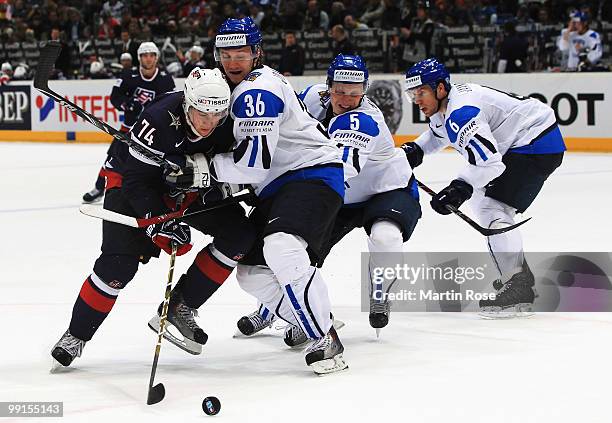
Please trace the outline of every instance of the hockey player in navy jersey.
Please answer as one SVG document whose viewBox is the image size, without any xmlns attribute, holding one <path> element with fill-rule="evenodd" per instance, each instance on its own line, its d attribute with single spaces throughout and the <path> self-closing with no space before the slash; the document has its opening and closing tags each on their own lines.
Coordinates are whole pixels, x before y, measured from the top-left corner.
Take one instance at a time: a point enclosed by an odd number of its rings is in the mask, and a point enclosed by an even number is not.
<svg viewBox="0 0 612 423">
<path fill-rule="evenodd" d="M 416 64 L 406 72 L 406 91 L 409 97 L 430 120 L 428 129 L 413 142 L 402 145 L 413 168 L 421 163 L 424 155 L 430 154 L 449 146 L 459 152 L 468 163 L 449 185 L 432 198 L 431 205 L 436 212 L 445 215 L 452 213 L 446 206 L 459 207 L 474 195 L 473 206 L 482 225 L 489 228 L 500 228 L 514 224 L 515 214 L 524 212 L 533 202 L 548 177 L 561 163 L 566 148 L 552 109 L 537 99 L 510 94 L 475 84 L 451 84 L 449 72 L 436 58 L 430 58 Z M 487 237 L 488 248 L 501 277 L 492 284 L 497 291 L 495 300 L 481 300 L 480 305 L 485 317 L 509 317 L 530 315 L 535 297 L 534 278 L 525 260 L 520 232 L 515 230 Z"/>
<path fill-rule="evenodd" d="M 174 90 L 175 86 L 172 76 L 157 67 L 160 54 L 159 50 L 153 42 L 143 42 L 138 49 L 138 54 L 140 65 L 139 69 L 123 71 L 113 87 L 110 98 L 111 102 L 116 109 L 124 112 L 124 120 L 120 130 L 127 133 L 135 123 L 146 105 L 163 93 Z M 100 171 L 94 187 L 95 188 L 83 195 L 83 202 L 90 203 L 99 200 L 104 194 L 104 176 L 106 167 L 112 167 L 111 163 L 107 163 L 110 158 L 117 155 L 113 154 L 114 149 L 124 150 L 128 148 L 122 143 L 113 139 L 107 154 L 107 159 Z"/>
<path fill-rule="evenodd" d="M 102 253 L 96 261 L 92 272 L 86 279 L 74 305 L 69 328 L 53 348 L 52 355 L 58 363 L 66 367 L 77 357 L 110 312 L 120 292 L 134 277 L 140 263 L 146 263 L 153 257 L 158 257 L 162 249 L 170 254 L 172 242 L 178 245 L 177 256 L 190 251 L 190 226 L 213 237 L 213 241 L 198 253 L 194 262 L 181 277 L 172 291 L 168 313 L 168 323 L 176 328 L 183 338 L 165 332 L 165 338 L 191 354 L 199 354 L 208 337 L 194 319 L 195 312 L 226 280 L 239 260 L 251 249 L 256 237 L 256 231 L 248 220 L 242 207 L 236 204 L 196 215 L 179 221 L 173 220 L 149 226 L 146 231 L 105 221 L 103 227 Z M 123 214 L 139 217 L 164 214 L 178 206 L 196 211 L 208 202 L 218 200 L 233 192 L 230 184 L 193 184 L 193 175 L 201 182 L 198 164 L 220 153 L 230 151 L 234 143 L 232 119 L 227 118 L 230 95 L 229 87 L 220 71 L 195 68 L 186 80 L 184 90 L 170 93 L 157 98 L 139 117 L 130 135 L 133 142 L 166 160 L 182 165 L 185 173 L 172 172 L 144 156 L 131 146 L 117 162 L 122 166 L 108 170 L 104 208 Z M 160 310 L 148 324 L 153 330 L 158 331 Z M 185 185 L 184 178 L 189 178 L 189 183 Z"/>
<path fill-rule="evenodd" d="M 409 239 L 421 214 L 416 184 L 409 164 L 403 151 L 395 147 L 393 138 L 385 122 L 382 112 L 365 94 L 369 81 L 368 70 L 361 56 L 340 54 L 334 59 L 327 71 L 327 83 L 309 86 L 298 95 L 311 114 L 326 126 L 332 142 L 340 148 L 345 170 L 346 189 L 344 204 L 335 221 L 333 233 L 322 258 L 347 234 L 355 228 L 363 227 L 368 235 L 368 246 L 370 254 L 370 268 L 395 266 L 398 257 L 387 253 L 402 252 L 402 244 Z M 385 280 L 370 284 L 370 324 L 377 332 L 388 324 L 390 312 L 390 303 L 382 293 L 388 293 L 394 280 Z M 257 311 L 241 318 L 237 326 L 246 335 L 250 335 L 270 325 L 276 316 L 261 306 Z M 307 340 L 299 327 L 288 325 L 285 329 L 285 343 L 290 346 L 298 345 Z"/>
<path fill-rule="evenodd" d="M 320 272 L 314 265 L 322 253 L 332 228 L 334 219 L 342 204 L 344 193 L 343 167 L 336 148 L 330 141 L 324 128 L 308 114 L 285 77 L 262 63 L 261 33 L 251 18 L 226 20 L 221 26 L 215 40 L 215 56 L 234 87 L 230 109 L 234 124 L 234 136 L 237 142 L 233 152 L 215 156 L 210 163 L 210 173 L 213 179 L 231 183 L 252 183 L 258 198 L 257 207 L 250 217 L 259 230 L 259 238 L 253 250 L 238 267 L 237 278 L 242 288 L 257 298 L 269 309 L 282 319 L 300 326 L 312 342 L 306 353 L 306 363 L 317 373 L 329 373 L 347 368 L 342 354 L 344 349 L 332 324 L 331 307 L 326 285 Z"/>
</svg>

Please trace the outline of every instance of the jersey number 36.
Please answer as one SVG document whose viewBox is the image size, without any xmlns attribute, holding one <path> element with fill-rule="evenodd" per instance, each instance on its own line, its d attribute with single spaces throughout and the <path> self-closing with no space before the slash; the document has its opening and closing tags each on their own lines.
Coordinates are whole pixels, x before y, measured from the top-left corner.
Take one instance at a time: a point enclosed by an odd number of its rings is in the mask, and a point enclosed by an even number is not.
<svg viewBox="0 0 612 423">
<path fill-rule="evenodd" d="M 255 102 L 252 95 L 247 95 L 244 97 L 246 105 L 245 113 L 248 117 L 259 116 L 264 115 L 265 111 L 265 103 L 261 99 L 261 94 L 257 94 Z"/>
</svg>

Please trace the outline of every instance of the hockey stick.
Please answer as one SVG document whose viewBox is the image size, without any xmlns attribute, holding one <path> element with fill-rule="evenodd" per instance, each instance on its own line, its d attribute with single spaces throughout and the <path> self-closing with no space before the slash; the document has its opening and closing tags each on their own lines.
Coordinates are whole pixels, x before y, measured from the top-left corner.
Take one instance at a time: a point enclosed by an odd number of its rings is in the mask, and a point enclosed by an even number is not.
<svg viewBox="0 0 612 423">
<path fill-rule="evenodd" d="M 495 229 L 485 228 L 477 224 L 477 223 L 453 206 L 447 205 L 448 210 L 449 210 L 460 218 L 468 224 L 473 228 L 483 235 L 488 236 L 500 234 L 510 231 L 520 226 L 529 221 L 531 217 L 525 220 L 513 225 L 503 228 Z M 430 188 L 425 185 L 420 181 L 416 180 L 418 186 L 426 192 L 432 197 L 438 194 Z"/>
<path fill-rule="evenodd" d="M 128 135 L 121 132 L 104 122 L 89 113 L 63 97 L 49 88 L 48 83 L 50 75 L 54 68 L 55 63 L 61 51 L 61 43 L 50 41 L 43 48 L 40 54 L 38 66 L 37 66 L 33 85 L 37 89 L 83 119 L 110 135 L 114 138 L 126 144 L 143 156 L 161 166 L 168 166 L 174 170 L 180 170 L 179 166 L 164 159 L 132 140 Z"/>
<path fill-rule="evenodd" d="M 158 403 L 164 399 L 165 395 L 165 387 L 161 382 L 154 386 L 153 385 L 155 376 L 164 332 L 166 328 L 166 321 L 167 317 L 173 277 L 177 248 L 176 244 L 173 241 L 172 246 L 172 251 L 170 257 L 170 264 L 161 315 L 160 318 L 160 325 L 158 331 L 158 337 L 154 355 L 149 384 L 147 403 L 148 405 L 152 405 Z"/>
<path fill-rule="evenodd" d="M 118 213 L 93 204 L 83 204 L 79 209 L 82 214 L 92 217 L 136 228 L 145 228 L 150 225 L 159 223 L 174 219 L 179 219 L 186 218 L 216 209 L 241 202 L 252 198 L 254 194 L 250 191 L 245 193 L 230 197 L 215 203 L 209 205 L 205 205 L 204 209 L 186 213 L 186 209 L 148 218 L 138 218 Z"/>
</svg>

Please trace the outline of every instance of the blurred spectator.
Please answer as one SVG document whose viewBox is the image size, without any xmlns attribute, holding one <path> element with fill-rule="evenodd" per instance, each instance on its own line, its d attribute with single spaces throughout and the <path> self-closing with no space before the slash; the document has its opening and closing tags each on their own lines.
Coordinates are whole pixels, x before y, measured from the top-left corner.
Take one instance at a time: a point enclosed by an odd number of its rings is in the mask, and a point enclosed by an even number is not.
<svg viewBox="0 0 612 423">
<path fill-rule="evenodd" d="M 419 1 L 416 11 L 416 16 L 410 20 L 409 27 L 405 18 L 403 22 L 400 31 L 400 39 L 403 46 L 400 68 L 405 69 L 422 60 L 432 55 L 431 49 L 431 45 L 433 34 L 435 27 L 433 22 L 429 17 L 425 4 Z"/>
<path fill-rule="evenodd" d="M 215 45 L 215 38 L 217 34 L 217 26 L 213 27 L 209 27 L 207 33 L 208 41 L 204 46 L 204 54 L 203 59 L 206 67 L 211 68 L 215 67 L 214 51 Z"/>
<path fill-rule="evenodd" d="M 181 50 L 178 50 L 176 54 L 178 58 L 182 65 L 183 71 L 183 75 L 189 75 L 192 70 L 197 67 L 204 68 L 206 67 L 205 63 L 201 60 L 204 54 L 204 51 L 202 47 L 198 45 L 194 45 L 188 50 L 186 54 L 183 54 Z"/>
<path fill-rule="evenodd" d="M 9 83 L 13 76 L 13 70 L 12 65 L 8 62 L 3 62 L 0 68 L 0 86 L 5 85 Z"/>
<path fill-rule="evenodd" d="M 139 44 L 131 38 L 130 33 L 127 29 L 123 28 L 120 34 L 121 43 L 117 49 L 117 56 L 122 56 L 123 53 L 129 53 L 133 61 L 133 66 L 139 67 L 137 51 Z"/>
<path fill-rule="evenodd" d="M 348 13 L 344 5 L 341 1 L 334 1 L 331 6 L 331 10 L 329 18 L 330 18 L 329 27 L 333 27 L 336 25 L 343 25 L 345 17 Z"/>
<path fill-rule="evenodd" d="M 367 25 L 358 21 L 354 19 L 353 15 L 347 14 L 345 17 L 344 22 L 344 26 L 347 30 L 351 31 L 356 30 L 363 30 L 368 29 Z"/>
<path fill-rule="evenodd" d="M 385 9 L 385 5 L 383 0 L 368 0 L 367 6 L 364 13 L 361 16 L 359 20 L 365 24 L 370 27 L 381 27 L 382 17 Z"/>
<path fill-rule="evenodd" d="M 333 57 L 335 57 L 339 54 L 352 55 L 357 54 L 356 50 L 354 46 L 348 37 L 345 29 L 341 25 L 337 25 L 332 28 L 331 33 L 331 38 L 332 36 L 334 46 L 333 51 Z"/>
<path fill-rule="evenodd" d="M 122 11 L 124 6 L 122 2 L 117 0 L 109 0 L 103 4 L 102 10 L 102 14 L 108 17 L 112 17 L 120 23 L 122 14 Z"/>
<path fill-rule="evenodd" d="M 303 74 L 305 63 L 305 53 L 303 48 L 297 44 L 296 36 L 294 32 L 289 31 L 285 33 L 285 46 L 281 54 L 281 57 L 279 65 L 279 72 L 287 76 L 299 76 Z"/>
<path fill-rule="evenodd" d="M 77 9 L 71 8 L 68 13 L 69 19 L 65 27 L 65 31 L 67 35 L 69 40 L 73 42 L 83 38 L 83 30 L 85 25 L 82 20 L 80 12 Z"/>
<path fill-rule="evenodd" d="M 497 68 L 497 73 L 513 73 L 526 72 L 527 68 L 528 42 L 526 38 L 516 32 L 516 23 L 511 21 L 504 23 L 504 30 L 503 39 L 499 48 L 499 58 Z"/>
<path fill-rule="evenodd" d="M 260 26 L 262 21 L 264 18 L 265 14 L 261 9 L 259 5 L 254 3 L 249 6 L 249 15 L 253 20 L 257 26 Z"/>
<path fill-rule="evenodd" d="M 71 50 L 66 43 L 59 27 L 55 27 L 51 29 L 50 40 L 59 42 L 62 48 L 58 58 L 55 64 L 55 69 L 61 71 L 64 78 L 72 78 Z M 61 75 L 57 75 L 57 76 L 61 78 Z"/>
<path fill-rule="evenodd" d="M 122 71 L 131 70 L 135 69 L 136 68 L 133 63 L 133 57 L 129 52 L 125 52 L 120 55 L 120 62 L 122 70 Z"/>
<path fill-rule="evenodd" d="M 95 60 L 90 64 L 89 69 L 88 75 L 90 79 L 108 79 L 110 76 L 106 70 L 104 65 L 101 60 Z"/>
<path fill-rule="evenodd" d="M 100 39 L 114 39 L 119 36 L 120 32 L 120 25 L 119 21 L 115 18 L 111 16 L 106 16 L 101 18 L 102 19 L 102 23 L 99 28 L 97 37 Z"/>
<path fill-rule="evenodd" d="M 282 16 L 282 21 L 283 29 L 288 30 L 292 30 L 297 31 L 302 28 L 302 23 L 304 19 L 304 15 L 299 11 L 297 3 L 295 0 L 288 0 L 284 2 L 285 10 Z"/>
<path fill-rule="evenodd" d="M 166 68 L 166 71 L 175 78 L 179 78 L 183 76 L 183 68 L 180 62 L 171 62 L 173 63 L 168 64 Z"/>
<path fill-rule="evenodd" d="M 327 13 L 319 8 L 317 0 L 308 0 L 306 14 L 304 19 L 303 30 L 306 31 L 316 31 L 318 30 L 327 31 L 329 27 L 329 17 Z"/>
<path fill-rule="evenodd" d="M 384 0 L 385 9 L 382 15 L 382 21 L 381 28 L 387 30 L 396 29 L 401 27 L 401 16 L 402 12 L 397 5 L 397 0 Z"/>
<path fill-rule="evenodd" d="M 19 63 L 17 67 L 16 67 L 14 71 L 13 78 L 15 80 L 26 80 L 30 79 L 30 70 L 29 66 L 25 63 Z"/>
<path fill-rule="evenodd" d="M 283 21 L 280 15 L 276 12 L 272 6 L 266 5 L 264 8 L 264 17 L 262 20 L 260 28 L 262 32 L 269 33 L 279 32 L 283 30 Z"/>
<path fill-rule="evenodd" d="M 593 70 L 601 59 L 603 50 L 600 35 L 589 28 L 589 17 L 582 12 L 576 12 L 572 16 L 567 29 L 559 39 L 558 46 L 561 51 L 568 51 L 568 56 L 567 69 L 571 71 L 589 70 Z"/>
</svg>

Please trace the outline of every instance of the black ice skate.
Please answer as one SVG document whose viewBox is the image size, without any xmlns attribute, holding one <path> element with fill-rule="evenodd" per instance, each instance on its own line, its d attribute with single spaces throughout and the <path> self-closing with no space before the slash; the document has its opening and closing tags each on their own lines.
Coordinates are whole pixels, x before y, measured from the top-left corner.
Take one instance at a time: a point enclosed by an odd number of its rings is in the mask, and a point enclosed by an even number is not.
<svg viewBox="0 0 612 423">
<path fill-rule="evenodd" d="M 68 329 L 54 346 L 51 352 L 54 362 L 51 371 L 53 372 L 59 369 L 60 365 L 66 367 L 70 366 L 74 359 L 81 356 L 84 347 L 87 342 L 77 338 L 70 334 Z"/>
<path fill-rule="evenodd" d="M 520 317 L 528 317 L 533 315 L 533 304 L 537 294 L 534 288 L 535 281 L 532 273 L 526 263 L 523 266 L 523 270 L 515 274 L 505 283 L 501 283 L 501 279 L 493 282 L 493 287 L 497 290 L 495 300 L 481 300 L 479 304 L 481 311 L 480 315 L 485 318 L 498 319 Z"/>
<path fill-rule="evenodd" d="M 308 366 L 312 368 L 315 373 L 319 375 L 323 375 L 347 369 L 348 367 L 342 355 L 344 348 L 333 325 L 327 335 L 314 341 L 312 345 L 307 348 L 305 359 Z"/>
<path fill-rule="evenodd" d="M 194 317 L 197 317 L 197 310 L 189 307 L 185 304 L 181 293 L 175 287 L 172 292 L 168 308 L 168 314 L 163 337 L 170 342 L 187 352 L 194 355 L 202 354 L 202 345 L 206 344 L 208 336 L 197 324 Z M 163 303 L 161 303 L 155 316 L 149 321 L 148 325 L 153 331 L 158 332 L 163 305 Z"/>
<path fill-rule="evenodd" d="M 308 338 L 301 327 L 289 323 L 285 326 L 284 337 L 284 341 L 286 345 L 293 348 L 303 346 L 308 340 Z M 330 312 L 330 316 L 332 320 L 332 324 L 335 330 L 338 331 L 346 324 L 342 321 L 335 319 L 333 315 Z"/>
<path fill-rule="evenodd" d="M 376 336 L 379 337 L 380 335 L 380 329 L 385 327 L 388 323 L 390 314 L 390 303 L 388 300 L 382 301 L 377 301 L 370 297 L 370 303 L 369 320 L 371 327 L 376 330 Z"/>
<path fill-rule="evenodd" d="M 242 317 L 238 320 L 237 325 L 239 331 L 242 335 L 246 336 L 250 336 L 259 332 L 267 328 L 271 328 L 273 323 L 276 319 L 276 316 L 269 312 L 265 319 L 261 314 L 261 310 L 263 306 L 261 306 L 259 310 L 257 310 L 250 314 Z"/>
<path fill-rule="evenodd" d="M 83 203 L 93 203 L 99 201 L 103 196 L 105 191 L 94 188 L 92 190 L 84 194 L 82 198 Z"/>
</svg>

